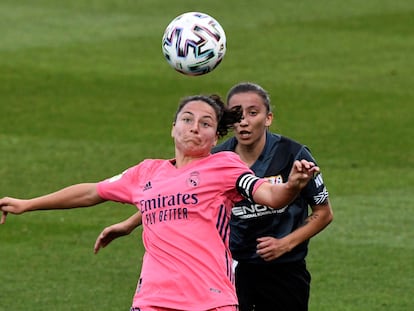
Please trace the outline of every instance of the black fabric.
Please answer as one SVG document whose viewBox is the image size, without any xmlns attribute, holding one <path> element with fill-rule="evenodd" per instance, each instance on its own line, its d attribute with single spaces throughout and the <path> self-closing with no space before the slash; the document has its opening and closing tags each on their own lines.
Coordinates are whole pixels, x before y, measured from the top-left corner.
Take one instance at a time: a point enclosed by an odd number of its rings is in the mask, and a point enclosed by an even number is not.
<svg viewBox="0 0 414 311">
<path fill-rule="evenodd" d="M 314 177 L 302 191 L 296 200 L 287 206 L 277 210 L 264 206 L 253 204 L 246 200 L 237 203 L 232 209 L 230 239 L 230 246 L 233 258 L 239 262 L 236 271 L 236 285 L 238 298 L 240 302 L 240 311 L 308 311 L 308 304 L 311 278 L 306 266 L 305 260 L 308 250 L 308 240 L 302 243 L 284 255 L 270 262 L 265 262 L 257 253 L 257 238 L 267 236 L 281 238 L 291 233 L 303 224 L 308 215 L 309 207 L 325 201 L 328 195 L 321 175 Z M 295 160 L 305 159 L 316 163 L 308 148 L 293 140 L 277 134 L 267 133 L 265 147 L 257 160 L 251 167 L 257 176 L 266 178 L 274 182 L 286 182 Z M 234 152 L 238 141 L 233 137 L 215 148 L 214 152 L 226 150 Z"/>
<path fill-rule="evenodd" d="M 239 311 L 307 311 L 309 298 L 311 277 L 307 269 L 304 261 L 300 261 L 273 265 L 241 263 L 236 267 L 236 288 L 239 301 Z"/>
</svg>

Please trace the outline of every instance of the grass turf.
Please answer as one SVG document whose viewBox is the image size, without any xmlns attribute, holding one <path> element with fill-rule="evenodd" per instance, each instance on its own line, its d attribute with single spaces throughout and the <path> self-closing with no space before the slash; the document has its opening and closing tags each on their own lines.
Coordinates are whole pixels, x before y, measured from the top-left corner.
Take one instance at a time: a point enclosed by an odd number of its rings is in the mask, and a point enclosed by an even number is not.
<svg viewBox="0 0 414 311">
<path fill-rule="evenodd" d="M 254 4 L 231 0 L 192 3 L 182 0 L 169 4 L 159 0 L 129 1 L 4 1 L 0 3 L 0 196 L 30 197 L 46 193 L 76 182 L 100 180 L 115 174 L 147 157 L 171 157 L 173 153 L 170 126 L 179 97 L 191 94 L 217 92 L 223 95 L 236 82 L 249 80 L 261 83 L 271 94 L 276 116 L 272 129 L 309 145 L 322 168 L 334 208 L 335 220 L 323 233 L 312 240 L 308 261 L 313 277 L 310 310 L 409 310 L 414 289 L 413 204 L 413 91 L 414 5 L 408 1 L 281 1 L 257 0 Z M 139 230 L 111 245 L 97 256 L 92 254 L 92 246 L 101 228 L 133 214 L 133 207 L 107 203 L 102 206 L 87 209 L 33 213 L 18 217 L 10 216 L 6 225 L 0 227 L 0 310 L 128 310 L 138 277 L 142 252 Z M 228 50 L 223 62 L 213 73 L 200 77 L 185 77 L 173 71 L 162 58 L 160 42 L 163 30 L 172 18 L 185 11 L 200 11 L 209 13 L 222 23 L 228 38 Z"/>
</svg>

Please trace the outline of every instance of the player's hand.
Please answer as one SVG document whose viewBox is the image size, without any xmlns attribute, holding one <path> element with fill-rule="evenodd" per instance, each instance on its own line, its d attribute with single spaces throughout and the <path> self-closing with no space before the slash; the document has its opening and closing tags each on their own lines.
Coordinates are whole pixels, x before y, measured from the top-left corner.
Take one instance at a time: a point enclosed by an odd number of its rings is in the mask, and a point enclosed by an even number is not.
<svg viewBox="0 0 414 311">
<path fill-rule="evenodd" d="M 0 224 L 4 224 L 6 220 L 7 216 L 8 213 L 17 214 L 15 215 L 20 214 L 25 212 L 26 210 L 27 200 L 23 200 L 7 197 L 3 197 L 5 198 L 0 199 L 0 209 L 2 213 Z"/>
<path fill-rule="evenodd" d="M 293 189 L 301 189 L 306 186 L 306 185 L 313 176 L 320 171 L 319 167 L 312 162 L 305 160 L 296 160 L 293 165 L 288 179 L 287 184 Z"/>
<path fill-rule="evenodd" d="M 97 254 L 100 249 L 105 247 L 111 243 L 115 239 L 129 234 L 131 232 L 122 224 L 124 223 L 119 223 L 115 224 L 105 228 L 99 235 L 95 243 L 94 248 L 94 253 Z"/>
<path fill-rule="evenodd" d="M 266 261 L 270 261 L 275 259 L 290 251 L 290 247 L 287 240 L 282 238 L 283 239 L 279 239 L 272 237 L 262 237 L 257 239 L 258 244 L 257 245 L 257 254 Z"/>
</svg>

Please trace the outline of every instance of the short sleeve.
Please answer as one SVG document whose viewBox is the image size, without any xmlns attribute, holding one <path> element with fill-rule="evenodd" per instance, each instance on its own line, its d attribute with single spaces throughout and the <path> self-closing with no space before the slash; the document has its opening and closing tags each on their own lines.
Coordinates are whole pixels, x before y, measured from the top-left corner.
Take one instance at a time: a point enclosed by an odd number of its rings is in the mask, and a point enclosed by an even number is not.
<svg viewBox="0 0 414 311">
<path fill-rule="evenodd" d="M 131 186 L 136 182 L 136 178 L 138 169 L 138 166 L 127 169 L 122 173 L 102 181 L 97 184 L 97 190 L 100 197 L 107 200 L 124 203 L 128 203 L 132 204 Z"/>
<path fill-rule="evenodd" d="M 250 173 L 243 173 L 238 179 L 236 185 L 236 187 L 239 193 L 244 197 L 252 202 L 254 202 L 253 197 L 253 195 L 256 190 L 265 180 L 258 177 Z"/>
<path fill-rule="evenodd" d="M 312 206 L 326 203 L 329 196 L 328 192 L 323 180 L 322 174 L 318 173 L 311 179 L 301 193 L 306 200 L 308 204 Z M 317 164 L 310 152 L 309 149 L 304 146 L 298 154 L 296 158 L 300 160 L 300 159 L 304 159 L 308 161 L 311 161 Z"/>
</svg>

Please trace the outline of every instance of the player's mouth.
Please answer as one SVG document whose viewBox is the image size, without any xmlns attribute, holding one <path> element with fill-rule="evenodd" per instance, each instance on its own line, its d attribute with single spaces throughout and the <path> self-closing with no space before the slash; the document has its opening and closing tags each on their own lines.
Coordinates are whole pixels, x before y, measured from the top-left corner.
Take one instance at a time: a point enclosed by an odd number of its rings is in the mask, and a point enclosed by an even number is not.
<svg viewBox="0 0 414 311">
<path fill-rule="evenodd" d="M 239 131 L 238 134 L 239 137 L 243 139 L 246 139 L 250 137 L 251 136 L 251 132 L 243 130 L 244 131 Z"/>
<path fill-rule="evenodd" d="M 186 139 L 187 144 L 188 143 L 192 143 L 197 145 L 201 143 L 201 140 L 196 138 L 190 138 Z"/>
</svg>

